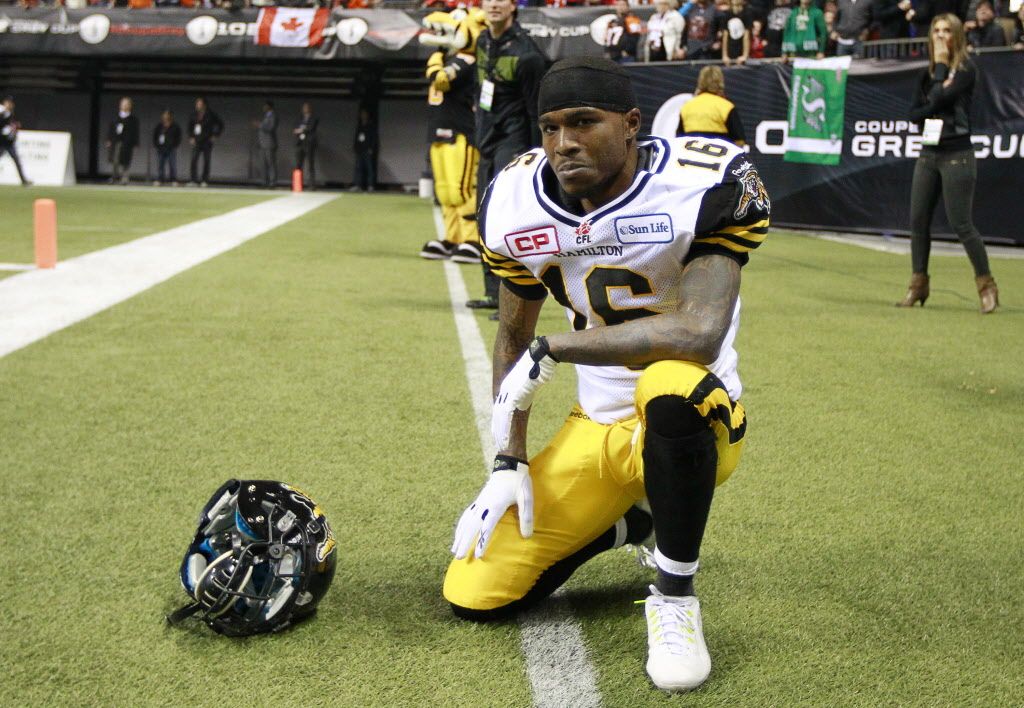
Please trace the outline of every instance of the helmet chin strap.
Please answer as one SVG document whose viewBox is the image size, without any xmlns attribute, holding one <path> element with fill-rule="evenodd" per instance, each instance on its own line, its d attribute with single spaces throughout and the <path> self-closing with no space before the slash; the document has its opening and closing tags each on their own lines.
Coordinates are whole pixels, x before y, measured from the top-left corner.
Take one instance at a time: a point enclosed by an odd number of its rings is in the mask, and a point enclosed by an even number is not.
<svg viewBox="0 0 1024 708">
<path fill-rule="evenodd" d="M 201 609 L 201 605 L 198 603 L 190 603 L 167 615 L 166 616 L 166 620 L 169 625 L 175 625 L 192 616 Z"/>
</svg>

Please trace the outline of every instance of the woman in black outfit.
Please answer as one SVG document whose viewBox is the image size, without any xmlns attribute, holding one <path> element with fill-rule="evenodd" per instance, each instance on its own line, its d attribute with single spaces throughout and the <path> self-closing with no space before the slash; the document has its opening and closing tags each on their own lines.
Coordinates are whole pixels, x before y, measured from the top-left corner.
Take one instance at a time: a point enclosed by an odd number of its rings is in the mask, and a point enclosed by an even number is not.
<svg viewBox="0 0 1024 708">
<path fill-rule="evenodd" d="M 919 302 L 923 306 L 929 294 L 928 260 L 930 249 L 930 225 L 939 196 L 943 196 L 948 220 L 962 243 L 973 266 L 983 314 L 994 312 L 998 304 L 998 290 L 990 272 L 984 244 L 971 216 L 977 171 L 971 138 L 970 105 L 976 78 L 976 68 L 968 57 L 965 33 L 961 21 L 954 15 L 946 13 L 934 17 L 929 30 L 930 62 L 910 113 L 910 119 L 923 125 L 924 143 L 915 167 L 911 190 L 910 216 L 913 275 L 907 294 L 896 306 L 910 307 Z M 929 134 L 933 129 L 935 137 L 930 141 Z"/>
</svg>

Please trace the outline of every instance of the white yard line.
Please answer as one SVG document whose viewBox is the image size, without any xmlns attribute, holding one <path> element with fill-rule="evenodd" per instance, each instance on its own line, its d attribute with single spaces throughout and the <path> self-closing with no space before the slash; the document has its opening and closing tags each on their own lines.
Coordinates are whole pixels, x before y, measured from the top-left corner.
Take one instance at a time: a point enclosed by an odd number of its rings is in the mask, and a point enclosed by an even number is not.
<svg viewBox="0 0 1024 708">
<path fill-rule="evenodd" d="M 862 234 L 796 231 L 798 234 L 832 242 L 860 247 L 880 252 L 902 255 L 910 255 L 910 240 L 906 237 L 880 236 Z M 938 256 L 948 256 L 965 257 L 965 251 L 959 242 L 932 240 L 931 253 Z M 986 245 L 988 256 L 994 258 L 1024 259 L 1024 248 Z"/>
<path fill-rule="evenodd" d="M 521 639 L 534 705 L 539 708 L 594 707 L 601 705 L 594 669 L 590 663 L 580 627 L 573 617 L 568 602 L 557 595 L 520 618 Z M 492 401 L 491 390 L 491 359 L 485 348 L 474 313 L 464 306 L 469 296 L 459 266 L 447 260 L 444 267 L 458 335 L 462 350 L 476 425 L 483 455 L 484 469 L 489 471 L 495 452 L 490 427 Z M 435 208 L 435 223 L 438 227 L 438 239 L 445 238 L 439 210 Z"/>
<path fill-rule="evenodd" d="M 0 263 L 0 271 L 25 271 L 34 270 L 36 266 L 32 264 Z"/>
<path fill-rule="evenodd" d="M 333 199 L 337 195 L 297 194 L 252 205 L 58 263 L 55 269 L 29 271 L 0 280 L 0 358 L 134 296 L 180 273 L 307 213 Z"/>
</svg>

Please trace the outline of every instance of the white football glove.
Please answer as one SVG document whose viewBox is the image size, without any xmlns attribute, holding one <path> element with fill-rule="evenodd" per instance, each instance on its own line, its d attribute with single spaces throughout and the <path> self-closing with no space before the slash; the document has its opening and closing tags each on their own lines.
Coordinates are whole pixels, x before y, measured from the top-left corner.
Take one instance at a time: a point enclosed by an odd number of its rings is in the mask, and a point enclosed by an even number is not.
<svg viewBox="0 0 1024 708">
<path fill-rule="evenodd" d="M 510 439 L 512 419 L 515 410 L 525 411 L 531 407 L 535 393 L 541 386 L 552 378 L 558 361 L 551 355 L 547 341 L 544 337 L 537 337 L 504 378 L 493 406 L 491 423 L 492 433 L 496 447 L 499 451 L 507 449 Z"/>
<path fill-rule="evenodd" d="M 514 457 L 497 454 L 491 475 L 476 499 L 463 513 L 457 526 L 451 551 L 457 559 L 464 559 L 476 539 L 475 557 L 482 558 L 491 540 L 493 530 L 506 511 L 514 504 L 518 507 L 520 533 L 523 538 L 529 538 L 533 532 L 533 497 L 532 482 L 527 463 Z"/>
</svg>

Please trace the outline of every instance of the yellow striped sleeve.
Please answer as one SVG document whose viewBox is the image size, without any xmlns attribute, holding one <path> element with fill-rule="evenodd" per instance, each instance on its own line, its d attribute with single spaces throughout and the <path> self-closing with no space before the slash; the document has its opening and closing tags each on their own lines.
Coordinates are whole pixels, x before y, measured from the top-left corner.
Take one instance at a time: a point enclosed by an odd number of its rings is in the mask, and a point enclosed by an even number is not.
<svg viewBox="0 0 1024 708">
<path fill-rule="evenodd" d="M 484 243 L 483 248 L 483 258 L 489 269 L 498 277 L 519 286 L 531 287 L 536 286 L 544 287 L 526 267 L 514 259 L 504 256 L 491 250 Z"/>
<path fill-rule="evenodd" d="M 748 225 L 732 225 L 723 227 L 711 232 L 697 235 L 694 240 L 693 244 L 718 245 L 738 253 L 744 253 L 754 250 L 765 240 L 768 231 L 769 219 L 764 219 Z"/>
</svg>

